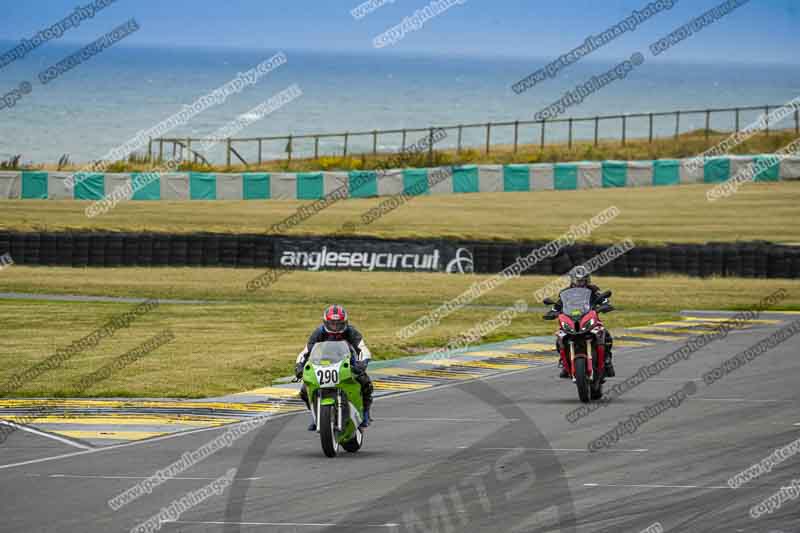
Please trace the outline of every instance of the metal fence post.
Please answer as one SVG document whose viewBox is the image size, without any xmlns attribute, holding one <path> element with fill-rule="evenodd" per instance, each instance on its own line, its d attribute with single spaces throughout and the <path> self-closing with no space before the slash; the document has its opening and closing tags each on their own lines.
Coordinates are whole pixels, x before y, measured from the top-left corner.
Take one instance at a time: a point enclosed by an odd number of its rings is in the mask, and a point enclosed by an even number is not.
<svg viewBox="0 0 800 533">
<path fill-rule="evenodd" d="M 348 142 L 349 132 L 348 132 L 344 134 L 344 154 L 343 154 L 345 158 L 347 157 L 348 149 Z"/>
<path fill-rule="evenodd" d="M 153 141 L 152 137 L 150 137 L 148 143 L 148 151 L 147 162 L 152 161 L 152 157 Z"/>
<path fill-rule="evenodd" d="M 288 158 L 287 169 L 288 169 L 291 164 L 292 160 L 292 148 L 293 150 L 292 142 L 293 138 L 292 135 L 289 135 L 287 145 Z"/>
<path fill-rule="evenodd" d="M 518 136 L 519 122 L 517 119 L 514 124 L 514 153 L 516 154 L 518 150 Z"/>
<path fill-rule="evenodd" d="M 375 130 L 373 130 L 373 156 L 376 156 L 377 154 L 377 131 Z"/>
<path fill-rule="evenodd" d="M 159 163 L 164 161 L 163 160 L 163 145 L 164 143 L 163 138 L 159 138 L 159 152 L 158 159 Z"/>
<path fill-rule="evenodd" d="M 599 117 L 595 117 L 594 120 L 594 146 L 597 147 L 598 145 L 599 125 Z"/>
<path fill-rule="evenodd" d="M 677 110 L 676 115 L 675 138 L 676 140 L 679 138 L 680 128 L 680 118 L 681 112 Z"/>
<path fill-rule="evenodd" d="M 622 119 L 622 146 L 626 146 L 627 130 L 627 116 L 623 114 Z"/>
<path fill-rule="evenodd" d="M 405 129 L 403 129 L 402 132 L 402 136 L 401 153 L 403 153 L 406 151 L 406 147 L 407 133 Z"/>
<path fill-rule="evenodd" d="M 433 165 L 433 142 L 434 128 L 431 127 L 429 130 L 428 147 L 428 157 L 429 165 Z"/>
<path fill-rule="evenodd" d="M 457 153 L 461 154 L 462 146 L 462 137 L 463 125 L 459 125 L 458 128 L 457 150 Z"/>
<path fill-rule="evenodd" d="M 192 159 L 191 142 L 191 138 L 187 138 L 186 141 L 187 159 Z"/>
<path fill-rule="evenodd" d="M 574 118 L 570 117 L 568 123 L 568 149 L 572 150 L 573 142 L 573 119 Z"/>
<path fill-rule="evenodd" d="M 314 156 L 315 160 L 319 160 L 319 137 L 315 135 L 314 144 Z"/>
<path fill-rule="evenodd" d="M 232 142 L 230 136 L 226 141 L 226 163 L 227 167 L 231 167 L 231 156 Z"/>
<path fill-rule="evenodd" d="M 654 118 L 652 113 L 650 113 L 649 116 L 649 143 L 652 144 L 653 140 L 654 133 L 653 128 L 654 130 Z"/>
<path fill-rule="evenodd" d="M 487 123 L 486 126 L 487 130 L 486 131 L 486 154 L 488 155 L 490 152 L 490 139 L 491 127 L 491 123 Z"/>
<path fill-rule="evenodd" d="M 262 140 L 260 137 L 258 140 L 258 164 L 261 165 L 262 163 Z"/>
<path fill-rule="evenodd" d="M 545 127 L 546 121 L 542 120 L 541 124 L 540 145 L 540 149 L 543 150 L 545 145 Z"/>
<path fill-rule="evenodd" d="M 740 129 L 740 109 L 736 107 L 735 112 L 735 132 L 738 133 Z"/>
<path fill-rule="evenodd" d="M 711 112 L 710 110 L 706 110 L 705 131 L 705 139 L 708 140 L 710 135 L 710 124 Z"/>
<path fill-rule="evenodd" d="M 800 111 L 796 108 L 794 113 L 795 123 L 795 132 L 796 134 L 800 134 Z"/>
<path fill-rule="evenodd" d="M 769 123 L 769 106 L 765 106 L 765 131 L 767 136 L 771 135 L 770 134 Z"/>
</svg>

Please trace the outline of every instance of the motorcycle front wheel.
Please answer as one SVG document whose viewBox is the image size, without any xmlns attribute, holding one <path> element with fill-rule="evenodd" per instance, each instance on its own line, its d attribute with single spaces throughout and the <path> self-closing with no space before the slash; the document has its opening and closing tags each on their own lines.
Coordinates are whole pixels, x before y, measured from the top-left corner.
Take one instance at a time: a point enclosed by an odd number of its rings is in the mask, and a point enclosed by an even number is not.
<svg viewBox="0 0 800 533">
<path fill-rule="evenodd" d="M 583 357 L 577 357 L 574 361 L 574 369 L 575 383 L 578 391 L 578 395 L 581 402 L 586 403 L 590 402 L 590 385 L 587 374 L 587 360 Z"/>
<path fill-rule="evenodd" d="M 321 444 L 324 454 L 328 457 L 334 457 L 337 455 L 338 443 L 336 437 L 335 426 L 336 422 L 335 418 L 335 406 L 331 405 L 323 405 L 320 409 L 320 420 L 319 418 Z"/>
</svg>

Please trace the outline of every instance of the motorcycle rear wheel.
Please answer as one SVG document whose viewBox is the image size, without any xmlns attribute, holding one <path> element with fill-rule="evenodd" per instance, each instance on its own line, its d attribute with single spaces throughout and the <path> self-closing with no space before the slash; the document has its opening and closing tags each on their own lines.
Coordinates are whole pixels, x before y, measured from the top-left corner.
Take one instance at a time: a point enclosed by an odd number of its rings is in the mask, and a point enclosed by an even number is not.
<svg viewBox="0 0 800 533">
<path fill-rule="evenodd" d="M 362 447 L 364 438 L 364 434 L 360 429 L 356 429 L 354 436 L 349 441 L 342 443 L 342 447 L 348 452 L 353 453 L 357 452 Z"/>
</svg>

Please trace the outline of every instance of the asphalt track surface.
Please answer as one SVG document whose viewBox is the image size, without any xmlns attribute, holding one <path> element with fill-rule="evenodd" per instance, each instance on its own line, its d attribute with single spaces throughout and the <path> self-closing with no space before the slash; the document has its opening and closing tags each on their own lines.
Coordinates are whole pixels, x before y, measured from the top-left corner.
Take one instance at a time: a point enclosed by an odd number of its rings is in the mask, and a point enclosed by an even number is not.
<svg viewBox="0 0 800 533">
<path fill-rule="evenodd" d="M 786 502 L 775 512 L 753 520 L 748 510 L 800 475 L 800 454 L 735 490 L 726 484 L 732 476 L 800 437 L 800 335 L 789 339 L 711 386 L 703 384 L 701 374 L 778 330 L 774 325 L 729 334 L 572 425 L 564 416 L 579 405 L 573 384 L 557 378 L 555 366 L 547 365 L 449 386 L 381 398 L 375 405 L 375 420 L 361 452 L 328 459 L 322 455 L 318 435 L 307 431 L 307 413 L 280 416 L 116 512 L 109 508 L 107 500 L 224 432 L 226 428 L 212 428 L 119 446 L 86 451 L 24 431 L 14 432 L 0 449 L 0 532 L 98 532 L 129 531 L 177 499 L 236 468 L 236 480 L 222 493 L 184 512 L 176 522 L 160 524 L 160 531 L 179 532 L 444 531 L 519 531 L 640 532 L 658 523 L 664 531 L 800 533 L 800 498 Z M 663 399 L 694 379 L 698 391 L 678 406 L 654 418 L 610 448 L 590 453 L 586 445 L 641 408 Z M 677 343 L 628 350 L 617 355 L 618 381 L 678 347 Z"/>
</svg>

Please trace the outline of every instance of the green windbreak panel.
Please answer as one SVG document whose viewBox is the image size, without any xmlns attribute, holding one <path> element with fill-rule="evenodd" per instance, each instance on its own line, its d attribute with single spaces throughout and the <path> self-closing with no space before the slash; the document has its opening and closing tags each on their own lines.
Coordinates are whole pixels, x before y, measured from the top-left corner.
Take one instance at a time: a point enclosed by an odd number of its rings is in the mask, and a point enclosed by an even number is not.
<svg viewBox="0 0 800 533">
<path fill-rule="evenodd" d="M 602 163 L 602 187 L 606 188 L 625 187 L 627 180 L 627 162 L 609 162 L 607 161 Z"/>
<path fill-rule="evenodd" d="M 706 159 L 704 165 L 704 183 L 717 183 L 727 181 L 730 177 L 730 159 L 726 158 L 713 158 L 709 159 Z"/>
<path fill-rule="evenodd" d="M 409 195 L 424 195 L 429 194 L 429 186 L 427 169 L 408 169 L 403 171 L 403 193 Z"/>
<path fill-rule="evenodd" d="M 554 171 L 554 188 L 557 190 L 577 190 L 577 181 L 578 169 L 577 165 L 571 164 L 556 164 Z"/>
<path fill-rule="evenodd" d="M 131 173 L 131 186 L 133 190 L 132 200 L 161 200 L 160 189 L 160 175 L 153 173 Z"/>
<path fill-rule="evenodd" d="M 354 198 L 359 198 L 374 197 L 378 195 L 377 172 L 371 171 L 351 171 L 348 176 L 348 189 L 349 197 Z"/>
<path fill-rule="evenodd" d="M 212 174 L 190 172 L 190 200 L 216 200 L 216 176 Z"/>
<path fill-rule="evenodd" d="M 75 174 L 74 199 L 79 200 L 101 200 L 105 194 L 105 180 L 103 174 Z"/>
<path fill-rule="evenodd" d="M 243 174 L 243 200 L 254 200 L 269 199 L 271 196 L 271 192 L 270 183 L 271 179 L 269 174 Z"/>
<path fill-rule="evenodd" d="M 466 165 L 453 168 L 453 183 L 452 187 L 454 193 L 470 193 L 479 192 L 479 182 L 478 169 L 476 165 Z"/>
<path fill-rule="evenodd" d="M 505 165 L 503 168 L 504 188 L 504 192 L 526 191 L 530 191 L 530 170 L 528 165 Z"/>
<path fill-rule="evenodd" d="M 320 171 L 316 173 L 298 173 L 296 176 L 296 199 L 309 200 L 321 199 L 324 195 L 324 180 L 323 175 Z"/>
<path fill-rule="evenodd" d="M 754 181 L 761 182 L 774 182 L 779 181 L 780 165 L 777 158 L 773 157 L 758 156 L 754 158 L 753 164 L 761 165 L 766 169 L 754 176 Z M 774 162 L 768 169 L 766 167 Z"/>
<path fill-rule="evenodd" d="M 680 161 L 676 160 L 657 160 L 653 162 L 653 185 L 657 186 L 676 185 L 680 183 Z"/>
<path fill-rule="evenodd" d="M 36 172 L 22 171 L 22 199 L 48 199 L 48 172 Z"/>
</svg>

